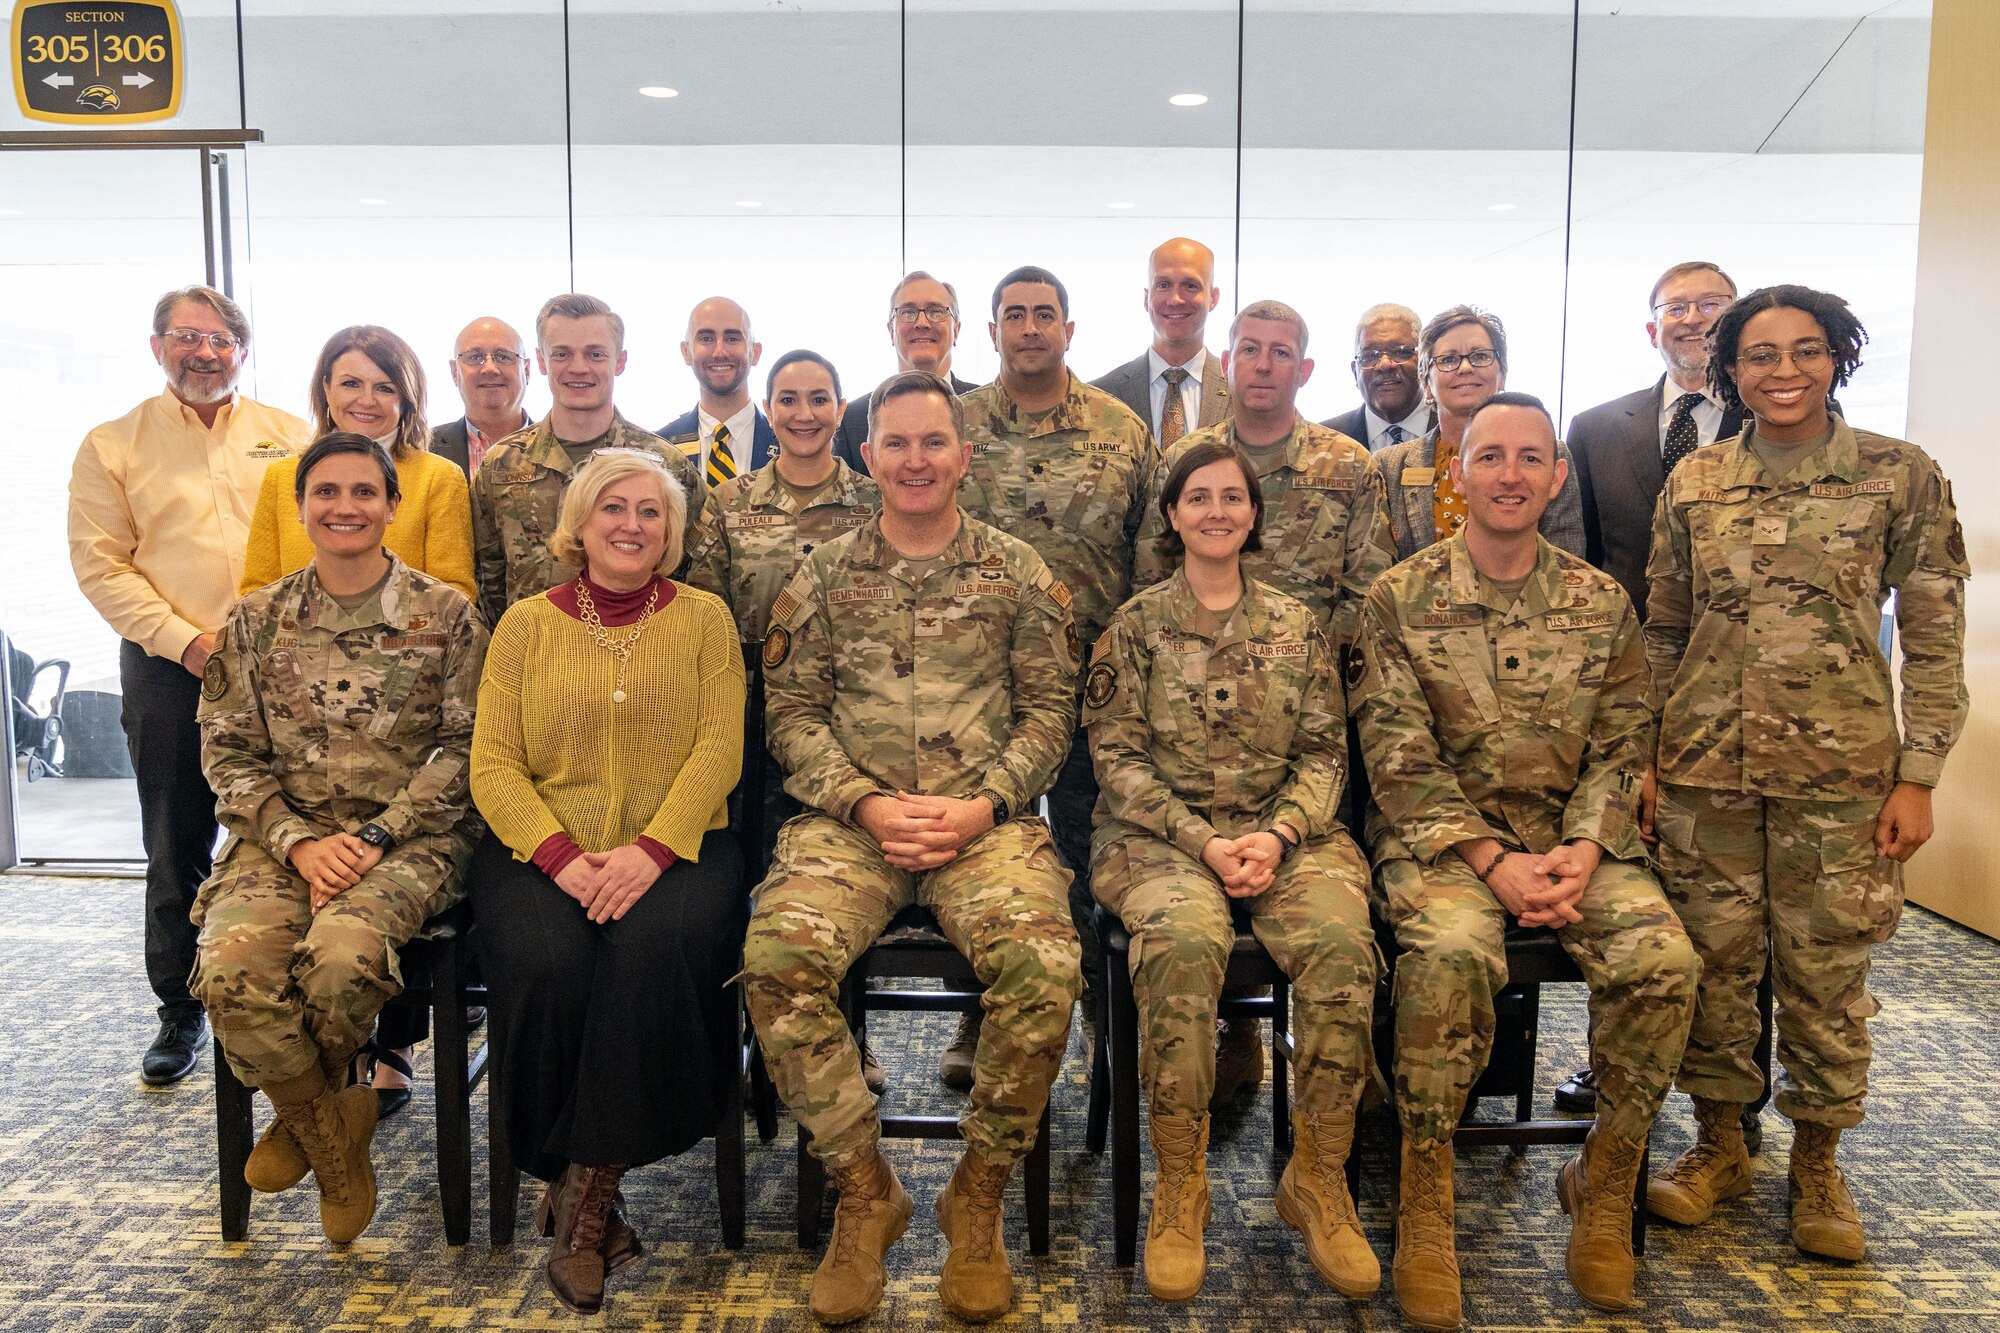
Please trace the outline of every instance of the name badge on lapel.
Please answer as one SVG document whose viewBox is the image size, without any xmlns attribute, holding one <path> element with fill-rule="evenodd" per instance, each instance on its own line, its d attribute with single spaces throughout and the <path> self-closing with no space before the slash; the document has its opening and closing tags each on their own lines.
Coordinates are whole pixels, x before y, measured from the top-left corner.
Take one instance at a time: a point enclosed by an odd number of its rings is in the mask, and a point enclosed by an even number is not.
<svg viewBox="0 0 2000 1333">
<path fill-rule="evenodd" d="M 1400 475 L 1400 485 L 1407 487 L 1429 486 L 1435 483 L 1436 467 L 1421 467 L 1411 466 L 1403 469 Z"/>
</svg>

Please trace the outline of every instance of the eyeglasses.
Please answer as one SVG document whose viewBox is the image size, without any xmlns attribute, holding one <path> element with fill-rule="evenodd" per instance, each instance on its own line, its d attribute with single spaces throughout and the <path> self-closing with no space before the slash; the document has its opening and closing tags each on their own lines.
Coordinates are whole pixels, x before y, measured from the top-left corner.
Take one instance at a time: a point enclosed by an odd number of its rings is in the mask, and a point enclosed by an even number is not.
<svg viewBox="0 0 2000 1333">
<path fill-rule="evenodd" d="M 1449 353 L 1432 357 L 1431 366 L 1448 374 L 1467 364 L 1477 369 L 1483 369 L 1494 365 L 1497 360 L 1496 353 L 1486 349 L 1478 349 L 1465 354 Z"/>
<path fill-rule="evenodd" d="M 210 348 L 225 355 L 234 351 L 239 345 L 239 340 L 232 334 L 225 332 L 206 333 L 190 328 L 167 329 L 161 336 L 181 349 L 194 349 L 206 342 Z"/>
<path fill-rule="evenodd" d="M 954 312 L 947 306 L 936 304 L 921 305 L 898 305 L 892 309 L 892 316 L 897 322 L 907 325 L 916 323 L 920 317 L 932 324 L 941 324 L 950 319 L 956 319 Z"/>
<path fill-rule="evenodd" d="M 482 368 L 490 361 L 497 369 L 510 370 L 521 363 L 524 358 L 520 355 L 510 351 L 501 350 L 490 353 L 474 350 L 456 354 L 455 359 L 462 367 L 475 370 Z"/>
<path fill-rule="evenodd" d="M 585 458 L 586 463 L 603 457 L 630 457 L 650 463 L 665 471 L 665 461 L 661 455 L 645 448 L 630 446 L 607 446 L 592 450 Z"/>
<path fill-rule="evenodd" d="M 1655 307 L 1654 312 L 1657 317 L 1676 321 L 1684 319 L 1692 312 L 1697 312 L 1704 316 L 1716 315 L 1733 304 L 1734 297 L 1716 294 L 1698 297 L 1691 301 L 1669 301 Z"/>
<path fill-rule="evenodd" d="M 1738 364 L 1747 366 L 1761 373 L 1768 373 L 1776 369 L 1782 360 L 1788 357 L 1793 367 L 1801 373 L 1810 375 L 1821 369 L 1831 356 L 1831 348 L 1824 343 L 1809 342 L 1796 345 L 1790 352 L 1768 345 L 1761 345 L 1739 353 L 1737 358 Z"/>
<path fill-rule="evenodd" d="M 1379 364 L 1410 365 L 1417 361 L 1417 352 L 1414 347 L 1402 345 L 1359 350 L 1354 359 L 1354 365 L 1365 370 Z"/>
</svg>

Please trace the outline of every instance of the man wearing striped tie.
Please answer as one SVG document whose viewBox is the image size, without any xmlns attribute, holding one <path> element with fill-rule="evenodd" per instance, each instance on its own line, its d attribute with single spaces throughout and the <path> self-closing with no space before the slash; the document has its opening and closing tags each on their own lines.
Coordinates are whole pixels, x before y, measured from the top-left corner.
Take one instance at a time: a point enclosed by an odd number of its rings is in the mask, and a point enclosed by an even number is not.
<svg viewBox="0 0 2000 1333">
<path fill-rule="evenodd" d="M 699 390 L 698 405 L 657 432 L 697 465 L 706 486 L 713 487 L 741 473 L 753 471 L 768 462 L 776 451 L 775 433 L 752 399 L 749 387 L 750 371 L 761 359 L 762 345 L 754 339 L 750 318 L 741 305 L 727 297 L 703 299 L 691 312 L 681 350 L 685 362 L 694 372 Z"/>
</svg>

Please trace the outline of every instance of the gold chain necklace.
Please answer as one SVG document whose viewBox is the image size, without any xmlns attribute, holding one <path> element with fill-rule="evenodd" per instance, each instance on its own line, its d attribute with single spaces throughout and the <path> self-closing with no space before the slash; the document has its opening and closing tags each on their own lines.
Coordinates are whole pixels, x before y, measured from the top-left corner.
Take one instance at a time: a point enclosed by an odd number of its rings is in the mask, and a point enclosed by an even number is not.
<svg viewBox="0 0 2000 1333">
<path fill-rule="evenodd" d="M 598 646 L 612 654 L 617 661 L 618 667 L 612 699 L 615 704 L 625 702 L 626 693 L 623 687 L 632 650 L 646 623 L 655 610 L 659 594 L 659 584 L 657 580 L 630 633 L 622 638 L 614 637 L 601 622 L 585 581 L 579 577 L 576 592 L 580 617 Z"/>
</svg>

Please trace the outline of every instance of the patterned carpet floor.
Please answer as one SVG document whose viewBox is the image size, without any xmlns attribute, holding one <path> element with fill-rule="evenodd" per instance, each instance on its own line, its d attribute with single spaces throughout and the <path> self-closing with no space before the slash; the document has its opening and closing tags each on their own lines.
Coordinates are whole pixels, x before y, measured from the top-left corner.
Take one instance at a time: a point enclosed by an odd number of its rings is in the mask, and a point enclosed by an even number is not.
<svg viewBox="0 0 2000 1333">
<path fill-rule="evenodd" d="M 222 1242 L 217 1217 L 213 1091 L 209 1063 L 173 1090 L 146 1090 L 136 1064 L 154 1024 L 140 964 L 140 884 L 129 881 L 0 877 L 0 981 L 15 1017 L 0 1046 L 0 1329 L 67 1330 L 767 1330 L 812 1328 L 803 1299 L 816 1256 L 794 1247 L 791 1126 L 768 1146 L 750 1136 L 749 1243 L 733 1254 L 719 1245 L 709 1146 L 629 1176 L 626 1190 L 648 1254 L 615 1278 L 605 1312 L 587 1319 L 567 1313 L 546 1291 L 528 1213 L 539 1188 L 522 1189 L 520 1243 L 495 1251 L 486 1242 L 484 1180 L 475 1181 L 473 1243 L 446 1247 L 435 1192 L 427 1060 L 412 1108 L 383 1125 L 376 1142 L 382 1209 L 361 1241 L 337 1251 L 319 1235 L 311 1187 L 254 1201 L 248 1241 Z M 1843 1158 L 1870 1226 L 1870 1259 L 1852 1267 L 1806 1259 L 1790 1246 L 1785 1222 L 1787 1125 L 1771 1115 L 1754 1193 L 1699 1231 L 1653 1227 L 1633 1310 L 1613 1318 L 1583 1307 L 1562 1277 L 1566 1225 L 1553 1189 L 1563 1149 L 1466 1151 L 1458 1159 L 1459 1247 L 1470 1330 L 1874 1330 L 2000 1330 L 2000 945 L 1913 908 L 1896 940 L 1878 952 L 1876 987 L 1883 1001 L 1871 1119 L 1843 1145 Z M 1323 1285 L 1272 1207 L 1268 1100 L 1247 1098 L 1217 1126 L 1208 1285 L 1196 1302 L 1174 1307 L 1149 1300 L 1138 1271 L 1112 1267 L 1110 1162 L 1084 1151 L 1085 1062 L 1075 1040 L 1055 1100 L 1053 1248 L 1044 1260 L 1026 1256 L 1017 1183 L 1007 1213 L 1019 1295 L 1006 1327 L 1160 1330 L 1402 1329 L 1389 1293 L 1356 1304 Z M 955 1164 L 956 1145 L 897 1143 L 888 1150 L 919 1206 L 916 1224 L 890 1256 L 891 1292 L 870 1326 L 910 1333 L 956 1325 L 935 1300 L 943 1250 L 928 1207 Z M 898 1104 L 944 1111 L 957 1102 L 931 1072 L 950 1019 L 886 1014 L 872 1028 Z M 1541 1080 L 1549 1086 L 1577 1061 L 1583 1036 L 1580 988 L 1545 992 Z M 1388 1266 L 1388 1163 L 1374 1150 L 1365 1156 L 1362 1219 Z M 1687 1101 L 1675 1096 L 1654 1135 L 1655 1155 L 1679 1152 L 1691 1134 Z M 484 1174 L 484 1096 L 474 1099 L 475 1175 Z"/>
</svg>

